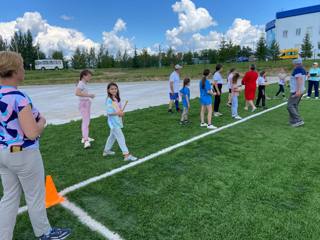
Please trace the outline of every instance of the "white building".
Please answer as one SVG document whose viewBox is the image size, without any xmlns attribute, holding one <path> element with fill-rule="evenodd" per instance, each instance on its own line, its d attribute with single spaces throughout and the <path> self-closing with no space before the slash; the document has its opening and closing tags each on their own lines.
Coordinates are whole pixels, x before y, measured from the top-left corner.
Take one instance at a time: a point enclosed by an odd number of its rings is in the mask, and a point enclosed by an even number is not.
<svg viewBox="0 0 320 240">
<path fill-rule="evenodd" d="M 266 24 L 266 40 L 269 47 L 273 40 L 277 41 L 281 49 L 297 48 L 301 49 L 301 45 L 306 34 L 309 33 L 313 47 L 313 58 L 319 58 L 318 54 L 320 54 L 320 5 L 313 6 L 296 9 L 285 11 L 280 12 L 276 13 L 276 19 Z"/>
</svg>

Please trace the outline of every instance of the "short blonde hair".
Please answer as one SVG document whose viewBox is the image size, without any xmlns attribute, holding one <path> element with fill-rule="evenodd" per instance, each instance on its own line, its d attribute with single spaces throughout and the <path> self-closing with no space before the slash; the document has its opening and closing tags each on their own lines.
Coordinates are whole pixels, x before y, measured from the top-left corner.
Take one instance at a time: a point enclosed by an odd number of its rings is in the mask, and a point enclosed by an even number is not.
<svg viewBox="0 0 320 240">
<path fill-rule="evenodd" d="M 2 78 L 6 78 L 10 77 L 16 72 L 23 66 L 23 60 L 20 54 L 15 52 L 7 51 L 0 51 L 0 77 Z"/>
</svg>

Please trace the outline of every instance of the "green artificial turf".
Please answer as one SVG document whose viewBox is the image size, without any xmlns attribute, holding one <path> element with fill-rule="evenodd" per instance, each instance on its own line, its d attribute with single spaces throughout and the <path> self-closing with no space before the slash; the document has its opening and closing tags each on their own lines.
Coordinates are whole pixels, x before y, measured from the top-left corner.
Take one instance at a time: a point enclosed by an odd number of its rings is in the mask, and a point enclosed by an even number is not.
<svg viewBox="0 0 320 240">
<path fill-rule="evenodd" d="M 312 110 L 317 109 L 319 102 L 311 100 L 302 102 L 301 108 L 307 124 L 299 129 L 293 129 L 287 125 L 288 115 L 284 107 L 244 123 L 155 159 L 150 162 L 70 194 L 71 200 L 79 204 L 95 218 L 117 232 L 126 239 L 312 239 L 317 232 L 312 228 L 320 216 L 311 211 L 314 217 L 308 220 L 310 208 L 316 207 L 318 197 L 312 184 L 306 187 L 311 181 L 313 185 L 318 181 L 316 165 L 308 165 L 310 159 L 317 160 L 317 151 L 310 151 L 318 146 L 315 137 L 318 116 Z M 56 126 L 48 126 L 41 138 L 41 150 L 45 165 L 46 173 L 52 175 L 59 191 L 67 187 L 125 164 L 122 158 L 120 150 L 115 143 L 116 156 L 103 158 L 102 151 L 109 132 L 105 116 L 91 120 L 90 135 L 96 139 L 91 149 L 84 150 L 81 141 L 80 121 Z M 179 126 L 180 113 L 168 114 L 166 105 L 133 111 L 126 114 L 124 131 L 129 149 L 132 153 L 140 158 L 200 134 L 209 131 L 199 127 L 199 99 L 192 100 L 190 118 L 192 124 L 185 126 Z M 80 223 L 73 217 L 63 212 L 59 206 L 49 210 L 54 221 L 71 227 L 85 239 L 95 239 L 89 230 L 85 233 Z M 15 234 L 16 239 L 30 239 L 22 236 L 33 236 L 27 214 L 19 216 Z M 222 117 L 212 119 L 215 126 L 222 126 L 234 121 L 226 104 L 227 95 L 223 93 L 221 107 Z M 240 115 L 244 117 L 253 114 L 243 110 L 244 99 L 241 93 L 239 111 Z M 267 86 L 267 95 L 272 96 L 277 91 L 278 85 Z M 306 230 L 309 238 L 297 238 L 295 231 Z M 300 200 L 301 194 L 313 194 L 310 198 L 310 204 Z M 280 104 L 283 100 L 267 100 L 268 107 Z M 306 173 L 309 168 L 315 168 L 314 173 L 310 179 L 306 178 Z M 285 211 L 286 207 L 298 208 L 300 212 Z M 280 205 L 284 215 L 274 213 Z M 276 222 L 282 225 L 275 231 Z M 282 234 L 277 238 L 277 230 Z M 264 199 L 259 193 L 266 194 Z M 291 238 L 289 231 L 294 232 Z M 265 215 L 265 225 L 262 220 Z M 273 168 L 277 174 L 273 175 Z M 232 217 L 234 211 L 236 215 Z"/>
<path fill-rule="evenodd" d="M 273 240 L 296 239 L 319 239 L 320 209 L 320 195 L 319 191 L 320 179 L 319 153 L 318 148 L 319 135 L 315 134 L 318 130 L 318 119 L 313 110 L 317 108 L 319 103 L 312 101 L 302 103 L 302 113 L 307 124 L 303 127 L 296 129 L 287 126 L 287 113 L 284 107 L 257 118 L 210 136 L 155 159 L 142 165 L 119 174 L 70 194 L 69 199 L 87 211 L 96 219 L 118 233 L 126 239 L 231 239 Z"/>
</svg>

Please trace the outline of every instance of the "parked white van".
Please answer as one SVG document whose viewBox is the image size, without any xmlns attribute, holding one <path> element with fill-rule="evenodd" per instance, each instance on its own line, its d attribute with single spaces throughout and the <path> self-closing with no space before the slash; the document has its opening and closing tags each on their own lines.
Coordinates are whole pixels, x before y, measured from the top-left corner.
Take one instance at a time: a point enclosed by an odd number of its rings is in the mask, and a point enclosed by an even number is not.
<svg viewBox="0 0 320 240">
<path fill-rule="evenodd" d="M 48 59 L 41 59 L 39 60 L 35 60 L 35 69 L 38 70 L 56 70 L 63 69 L 63 62 L 62 60 Z"/>
</svg>

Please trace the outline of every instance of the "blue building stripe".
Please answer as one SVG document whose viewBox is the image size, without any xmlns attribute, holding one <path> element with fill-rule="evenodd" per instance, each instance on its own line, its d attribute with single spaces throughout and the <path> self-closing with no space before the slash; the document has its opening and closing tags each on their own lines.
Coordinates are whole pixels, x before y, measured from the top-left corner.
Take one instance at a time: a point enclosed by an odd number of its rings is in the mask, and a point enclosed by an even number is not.
<svg viewBox="0 0 320 240">
<path fill-rule="evenodd" d="M 296 16 L 303 15 L 307 14 L 320 12 L 320 5 L 316 5 L 312 6 L 301 8 L 286 11 L 278 12 L 276 14 L 276 18 L 278 19 L 290 17 Z"/>
</svg>

